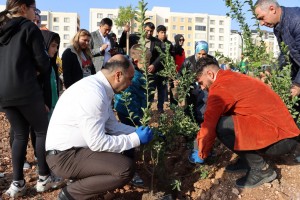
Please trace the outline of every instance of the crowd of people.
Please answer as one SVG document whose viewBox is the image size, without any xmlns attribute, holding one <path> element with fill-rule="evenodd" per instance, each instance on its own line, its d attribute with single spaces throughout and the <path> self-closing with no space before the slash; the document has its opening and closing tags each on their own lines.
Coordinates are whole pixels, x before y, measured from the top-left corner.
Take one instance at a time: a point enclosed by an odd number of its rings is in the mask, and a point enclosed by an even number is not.
<svg viewBox="0 0 300 200">
<path fill-rule="evenodd" d="M 108 18 L 102 18 L 98 30 L 91 32 L 81 28 L 73 38 L 71 44 L 62 54 L 62 71 L 65 90 L 60 96 L 60 79 L 57 60 L 60 43 L 59 35 L 41 26 L 39 12 L 35 0 L 7 0 L 6 7 L 0 14 L 0 78 L 3 82 L 0 86 L 0 106 L 11 125 L 10 140 L 12 154 L 13 180 L 5 194 L 13 198 L 24 195 L 27 191 L 23 170 L 26 164 L 26 149 L 30 134 L 38 167 L 38 179 L 36 185 L 37 192 L 43 192 L 51 188 L 58 187 L 64 178 L 72 181 L 61 189 L 58 200 L 89 199 L 100 193 L 118 188 L 131 181 L 134 185 L 142 185 L 143 181 L 135 171 L 135 147 L 149 143 L 153 138 L 153 130 L 148 126 L 143 126 L 140 121 L 147 101 L 144 75 L 145 69 L 150 75 L 150 87 L 152 91 L 157 90 L 157 110 L 162 114 L 165 108 L 164 103 L 169 100 L 172 105 L 178 103 L 169 88 L 177 87 L 174 82 L 158 74 L 164 67 L 161 61 L 161 52 L 167 52 L 166 43 L 170 46 L 169 51 L 175 62 L 178 76 L 182 76 L 182 70 L 187 70 L 196 74 L 185 103 L 193 106 L 192 112 L 187 109 L 185 113 L 196 119 L 201 131 L 195 133 L 198 149 L 192 152 L 189 158 L 192 163 L 203 163 L 211 153 L 215 139 L 218 138 L 226 147 L 239 156 L 237 162 L 226 167 L 227 172 L 246 171 L 246 175 L 236 181 L 237 188 L 252 188 L 273 180 L 278 176 L 264 155 L 274 157 L 290 153 L 297 146 L 300 132 L 293 118 L 279 96 L 264 83 L 246 75 L 246 60 L 241 65 L 244 71 L 237 73 L 232 71 L 225 65 L 220 68 L 219 63 L 209 52 L 209 44 L 205 41 L 199 41 L 195 43 L 194 55 L 186 57 L 184 49 L 184 35 L 179 34 L 174 37 L 175 45 L 167 39 L 167 28 L 163 25 L 156 26 L 151 22 L 146 22 L 144 26 L 147 51 L 145 60 L 142 59 L 142 47 L 139 43 L 141 38 L 136 34 L 129 34 L 130 57 L 125 55 L 126 43 L 126 35 L 131 29 L 126 25 L 118 44 L 116 35 L 110 32 L 114 22 Z M 299 96 L 300 92 L 299 74 L 300 60 L 300 27 L 296 26 L 300 18 L 300 8 L 287 8 L 279 5 L 276 0 L 258 0 L 255 5 L 255 12 L 261 24 L 273 28 L 279 42 L 283 41 L 288 45 L 292 67 L 292 79 L 291 96 Z M 130 102 L 124 102 L 124 91 L 129 94 Z M 154 92 L 148 99 L 154 102 Z M 153 36 L 156 27 L 157 37 Z M 113 110 L 117 112 L 118 120 Z"/>
</svg>

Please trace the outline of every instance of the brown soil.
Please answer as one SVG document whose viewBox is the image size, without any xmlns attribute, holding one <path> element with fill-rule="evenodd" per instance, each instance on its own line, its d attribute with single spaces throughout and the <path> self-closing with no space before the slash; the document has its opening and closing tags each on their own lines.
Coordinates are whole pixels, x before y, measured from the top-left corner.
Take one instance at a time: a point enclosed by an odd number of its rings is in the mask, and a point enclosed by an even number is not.
<svg viewBox="0 0 300 200">
<path fill-rule="evenodd" d="M 235 180 L 244 175 L 243 173 L 231 174 L 224 171 L 224 167 L 237 156 L 233 154 L 222 145 L 216 145 L 215 150 L 215 156 L 209 160 L 205 165 L 196 165 L 189 163 L 187 159 L 189 151 L 184 143 L 183 144 L 181 138 L 175 138 L 177 145 L 172 151 L 166 153 L 163 170 L 157 171 L 157 175 L 154 180 L 155 191 L 153 196 L 149 195 L 149 189 L 151 181 L 151 176 L 145 169 L 145 165 L 151 168 L 151 163 L 144 163 L 141 161 L 137 161 L 137 171 L 145 182 L 145 187 L 141 188 L 128 184 L 123 187 L 94 198 L 99 199 L 137 200 L 142 199 L 184 199 L 207 200 L 213 199 L 216 200 L 230 199 L 257 200 L 271 200 L 275 199 L 282 200 L 300 200 L 300 165 L 294 162 L 295 155 L 300 155 L 300 144 L 294 153 L 271 161 L 272 165 L 276 168 L 278 179 L 253 189 L 240 189 L 235 186 Z M 4 178 L 0 178 L 0 192 L 3 199 L 9 199 L 3 195 L 11 183 L 12 177 L 11 150 L 9 146 L 9 124 L 3 113 L 0 113 L 0 172 L 5 174 Z M 18 199 L 32 199 L 39 200 L 43 199 L 48 200 L 57 199 L 59 189 L 43 193 L 37 193 L 34 188 L 37 178 L 35 170 L 32 147 L 29 142 L 27 158 L 32 165 L 32 169 L 25 171 L 25 175 L 27 184 L 27 195 Z M 180 180 L 181 184 L 181 191 L 173 190 L 170 184 L 173 180 Z M 154 110 L 154 120 L 159 115 Z"/>
</svg>

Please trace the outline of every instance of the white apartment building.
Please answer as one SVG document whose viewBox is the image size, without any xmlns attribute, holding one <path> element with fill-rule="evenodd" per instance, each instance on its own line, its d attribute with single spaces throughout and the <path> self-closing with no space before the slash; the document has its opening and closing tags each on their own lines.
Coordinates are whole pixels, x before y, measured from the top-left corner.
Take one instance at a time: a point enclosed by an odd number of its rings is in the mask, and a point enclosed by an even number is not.
<svg viewBox="0 0 300 200">
<path fill-rule="evenodd" d="M 234 61 L 239 61 L 241 60 L 241 56 L 243 47 L 243 43 L 242 36 L 241 32 L 235 31 L 237 30 L 232 30 L 231 33 L 230 37 L 229 50 L 229 57 Z"/>
<path fill-rule="evenodd" d="M 184 48 L 187 56 L 194 55 L 194 46 L 196 41 L 204 40 L 209 43 L 209 54 L 214 55 L 216 51 L 220 52 L 226 56 L 230 55 L 229 54 L 229 46 L 230 36 L 231 20 L 229 17 L 225 16 L 212 15 L 196 13 L 185 13 L 171 12 L 170 7 L 153 7 L 153 9 L 146 12 L 146 16 L 149 17 L 149 21 L 153 22 L 156 27 L 159 25 L 165 25 L 167 28 L 168 39 L 174 43 L 174 36 L 177 34 L 183 34 L 185 38 Z M 108 17 L 114 19 L 118 17 L 118 9 L 113 9 L 91 8 L 90 11 L 90 31 L 94 31 L 99 29 L 99 23 L 102 18 Z M 120 37 L 122 32 L 122 28 L 114 26 L 113 25 L 112 32 L 116 33 L 117 37 Z M 136 22 L 133 22 L 132 28 L 132 32 L 137 31 L 138 25 Z M 156 32 L 153 34 L 156 35 Z"/>
<path fill-rule="evenodd" d="M 80 18 L 79 14 L 75 13 L 61 12 L 41 11 L 41 19 L 42 27 L 46 27 L 49 30 L 58 33 L 60 36 L 61 41 L 60 46 L 59 55 L 61 56 L 63 52 L 70 43 L 70 42 L 75 34 L 76 34 L 80 27 Z M 0 11 L 4 10 L 6 6 L 4 5 L 0 5 Z"/>
<path fill-rule="evenodd" d="M 57 12 L 45 11 L 41 11 L 41 21 L 42 27 L 46 27 L 49 30 L 58 33 L 60 36 L 61 41 L 60 42 L 60 46 L 59 55 L 61 56 L 64 50 L 69 46 L 71 41 L 80 28 L 80 18 L 78 14 L 77 13 Z"/>
</svg>

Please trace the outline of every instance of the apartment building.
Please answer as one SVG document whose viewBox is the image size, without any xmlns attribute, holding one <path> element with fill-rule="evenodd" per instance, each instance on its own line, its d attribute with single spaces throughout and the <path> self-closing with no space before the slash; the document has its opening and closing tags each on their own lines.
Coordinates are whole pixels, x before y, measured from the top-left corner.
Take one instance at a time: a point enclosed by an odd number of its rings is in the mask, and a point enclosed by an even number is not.
<svg viewBox="0 0 300 200">
<path fill-rule="evenodd" d="M 60 46 L 59 54 L 61 55 L 65 49 L 69 46 L 71 41 L 74 36 L 78 31 L 80 28 L 80 18 L 78 14 L 77 13 L 57 12 L 45 11 L 41 11 L 41 21 L 42 27 L 46 27 L 49 30 L 55 32 L 59 34 L 61 39 Z"/>
<path fill-rule="evenodd" d="M 230 37 L 229 50 L 229 56 L 232 60 L 236 61 L 240 61 L 241 60 L 241 56 L 243 47 L 244 43 L 243 45 L 242 33 L 237 31 L 238 30 L 232 30 L 231 33 Z"/>
<path fill-rule="evenodd" d="M 214 55 L 216 51 L 220 52 L 226 56 L 228 56 L 229 48 L 231 21 L 230 17 L 224 16 L 213 15 L 194 13 L 187 13 L 171 12 L 170 7 L 153 7 L 153 9 L 146 12 L 146 17 L 157 26 L 160 25 L 165 25 L 167 28 L 168 39 L 174 43 L 174 36 L 177 34 L 183 34 L 185 38 L 184 48 L 187 56 L 194 55 L 194 46 L 196 41 L 204 40 L 209 43 L 209 54 Z M 118 16 L 118 9 L 112 9 L 90 8 L 90 32 L 99 29 L 98 25 L 102 18 L 107 17 L 115 20 Z M 117 37 L 120 37 L 122 32 L 122 27 L 113 26 L 112 32 L 116 33 Z M 132 32 L 137 32 L 139 24 L 134 20 L 132 23 Z M 156 35 L 156 32 L 153 33 Z"/>
</svg>

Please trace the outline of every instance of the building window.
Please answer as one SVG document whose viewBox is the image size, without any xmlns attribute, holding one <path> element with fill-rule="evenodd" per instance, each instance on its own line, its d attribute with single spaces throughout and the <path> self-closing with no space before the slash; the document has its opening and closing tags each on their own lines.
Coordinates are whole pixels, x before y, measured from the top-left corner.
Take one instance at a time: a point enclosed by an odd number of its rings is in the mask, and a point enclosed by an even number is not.
<svg viewBox="0 0 300 200">
<path fill-rule="evenodd" d="M 70 31 L 70 27 L 68 26 L 64 26 L 64 31 Z"/>
<path fill-rule="evenodd" d="M 209 46 L 210 48 L 214 48 L 215 47 L 213 43 L 210 43 Z"/>
<path fill-rule="evenodd" d="M 111 19 L 113 19 L 113 14 L 108 14 L 107 17 Z"/>
<path fill-rule="evenodd" d="M 165 23 L 168 23 L 168 19 L 165 19 Z"/>
<path fill-rule="evenodd" d="M 188 42 L 187 45 L 188 46 L 190 47 L 191 46 L 191 42 Z"/>
<path fill-rule="evenodd" d="M 59 18 L 58 17 L 54 17 L 53 20 L 53 22 L 59 22 Z"/>
<path fill-rule="evenodd" d="M 188 18 L 188 22 L 191 23 L 192 23 L 192 18 Z"/>
<path fill-rule="evenodd" d="M 180 18 L 180 21 L 183 22 L 184 22 L 184 18 Z"/>
<path fill-rule="evenodd" d="M 172 28 L 174 30 L 176 30 L 176 25 L 173 25 Z"/>
<path fill-rule="evenodd" d="M 153 18 L 153 16 L 149 16 L 149 19 L 152 20 Z"/>
<path fill-rule="evenodd" d="M 65 17 L 64 20 L 65 23 L 70 23 L 70 18 L 69 17 Z"/>
<path fill-rule="evenodd" d="M 215 40 L 215 36 L 211 35 L 210 36 L 210 40 Z"/>
<path fill-rule="evenodd" d="M 184 26 L 180 26 L 180 30 L 184 30 Z"/>
<path fill-rule="evenodd" d="M 224 33 L 224 28 L 219 28 L 219 33 Z"/>
<path fill-rule="evenodd" d="M 188 30 L 191 31 L 192 30 L 192 26 L 188 26 Z"/>
<path fill-rule="evenodd" d="M 203 23 L 204 22 L 204 18 L 202 17 L 196 17 L 195 19 L 196 23 Z"/>
<path fill-rule="evenodd" d="M 196 25 L 195 28 L 196 31 L 206 31 L 206 26 L 202 26 Z"/>
<path fill-rule="evenodd" d="M 219 44 L 219 48 L 223 49 L 224 47 L 224 45 L 223 44 Z"/>
<path fill-rule="evenodd" d="M 191 34 L 188 34 L 188 38 L 191 39 Z"/>
<path fill-rule="evenodd" d="M 173 17 L 172 20 L 174 22 L 176 22 L 177 18 L 175 17 Z"/>
<path fill-rule="evenodd" d="M 97 26 L 100 26 L 100 22 L 97 22 Z"/>
<path fill-rule="evenodd" d="M 53 26 L 53 31 L 59 31 L 59 26 Z"/>
<path fill-rule="evenodd" d="M 98 19 L 102 19 L 103 18 L 103 14 L 101 13 L 97 13 L 97 17 Z"/>
<path fill-rule="evenodd" d="M 191 54 L 191 50 L 187 50 L 187 54 L 190 55 Z"/>
<path fill-rule="evenodd" d="M 219 41 L 224 41 L 224 36 L 219 36 Z"/>
<path fill-rule="evenodd" d="M 224 25 L 224 21 L 222 20 L 220 20 L 219 23 L 219 25 Z"/>
<path fill-rule="evenodd" d="M 176 33 L 173 33 L 172 35 L 173 39 L 176 35 Z"/>
<path fill-rule="evenodd" d="M 64 43 L 63 46 L 65 48 L 69 47 L 68 46 L 68 43 Z"/>
<path fill-rule="evenodd" d="M 41 15 L 41 21 L 47 21 L 47 16 L 45 15 Z"/>
<path fill-rule="evenodd" d="M 211 33 L 215 32 L 215 28 L 210 28 L 210 32 L 213 32 Z"/>
<path fill-rule="evenodd" d="M 215 25 L 215 20 L 210 20 L 210 24 L 213 25 Z"/>
<path fill-rule="evenodd" d="M 64 38 L 65 40 L 69 40 L 70 38 L 69 34 L 64 34 Z"/>
</svg>

